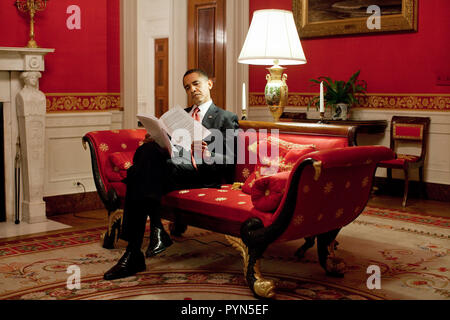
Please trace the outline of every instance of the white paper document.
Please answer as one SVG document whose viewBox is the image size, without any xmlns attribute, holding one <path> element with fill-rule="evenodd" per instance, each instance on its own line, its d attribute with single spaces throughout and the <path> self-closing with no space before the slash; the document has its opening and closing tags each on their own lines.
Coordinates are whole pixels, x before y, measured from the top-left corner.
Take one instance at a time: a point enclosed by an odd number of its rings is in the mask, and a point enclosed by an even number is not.
<svg viewBox="0 0 450 320">
<path fill-rule="evenodd" d="M 172 145 L 169 139 L 169 135 L 172 139 L 172 143 L 181 146 L 187 150 L 190 150 L 192 142 L 202 140 L 212 133 L 199 122 L 195 120 L 184 110 L 180 107 L 175 107 L 163 114 L 160 119 L 148 114 L 138 114 L 137 117 L 144 126 L 150 135 L 162 148 L 167 150 L 172 155 Z"/>
</svg>

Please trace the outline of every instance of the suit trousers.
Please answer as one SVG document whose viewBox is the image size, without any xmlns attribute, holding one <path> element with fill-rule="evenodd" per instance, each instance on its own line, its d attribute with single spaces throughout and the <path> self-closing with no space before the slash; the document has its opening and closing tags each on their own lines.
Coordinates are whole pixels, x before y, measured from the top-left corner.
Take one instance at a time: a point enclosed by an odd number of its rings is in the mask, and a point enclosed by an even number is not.
<svg viewBox="0 0 450 320">
<path fill-rule="evenodd" d="M 147 218 L 149 216 L 151 225 L 161 227 L 161 218 L 160 209 L 162 196 L 170 191 L 188 188 L 199 188 L 205 186 L 201 172 L 206 170 L 195 170 L 190 161 L 190 156 L 182 161 L 178 158 L 175 162 L 156 142 L 148 142 L 139 147 L 136 151 L 133 160 L 133 164 L 127 171 L 127 176 L 123 182 L 127 184 L 127 189 L 125 197 L 123 222 L 121 236 L 122 239 L 128 241 L 128 249 L 135 250 L 140 250 L 142 245 Z"/>
</svg>

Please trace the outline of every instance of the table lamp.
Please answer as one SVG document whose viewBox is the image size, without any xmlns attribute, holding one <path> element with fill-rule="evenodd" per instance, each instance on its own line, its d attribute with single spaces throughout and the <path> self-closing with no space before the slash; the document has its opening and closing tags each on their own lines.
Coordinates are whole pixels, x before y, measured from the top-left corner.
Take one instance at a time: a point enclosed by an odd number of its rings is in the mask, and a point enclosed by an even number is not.
<svg viewBox="0 0 450 320">
<path fill-rule="evenodd" d="M 265 99 L 271 113 L 275 121 L 278 121 L 283 111 L 288 99 L 287 75 L 282 72 L 286 69 L 279 65 L 287 65 L 306 64 L 306 59 L 300 41 L 292 12 L 287 10 L 267 9 L 254 11 L 252 21 L 238 60 L 239 63 L 257 65 L 272 65 L 268 70 L 270 74 L 266 75 Z"/>
</svg>

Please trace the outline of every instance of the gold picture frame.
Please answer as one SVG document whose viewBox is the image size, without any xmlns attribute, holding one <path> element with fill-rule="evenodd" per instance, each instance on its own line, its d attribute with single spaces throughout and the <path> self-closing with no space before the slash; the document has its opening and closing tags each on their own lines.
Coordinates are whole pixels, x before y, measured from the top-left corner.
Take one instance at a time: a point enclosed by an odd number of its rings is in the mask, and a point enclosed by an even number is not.
<svg viewBox="0 0 450 320">
<path fill-rule="evenodd" d="M 332 36 L 356 34 L 364 34 L 386 32 L 413 31 L 417 31 L 418 0 L 355 0 L 351 1 L 335 0 L 292 0 L 292 6 L 294 18 L 301 39 Z M 380 29 L 369 29 L 367 20 L 372 15 L 362 11 L 367 9 L 368 5 L 376 5 L 381 8 L 380 25 Z M 367 7 L 363 7 L 366 1 Z"/>
</svg>

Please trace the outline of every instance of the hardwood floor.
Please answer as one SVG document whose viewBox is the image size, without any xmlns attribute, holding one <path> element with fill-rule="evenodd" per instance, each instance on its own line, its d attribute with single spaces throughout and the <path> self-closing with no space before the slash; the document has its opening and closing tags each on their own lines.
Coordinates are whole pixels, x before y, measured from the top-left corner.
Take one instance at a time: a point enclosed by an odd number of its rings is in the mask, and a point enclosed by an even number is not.
<svg viewBox="0 0 450 320">
<path fill-rule="evenodd" d="M 450 218 L 450 202 L 444 202 L 432 200 L 416 199 L 412 198 L 408 200 L 407 205 L 404 209 L 401 204 L 403 198 L 399 197 L 395 197 L 384 195 L 372 195 L 370 201 L 369 199 L 368 205 L 376 207 L 387 208 L 403 211 L 403 212 L 420 213 L 426 215 L 440 217 Z"/>
<path fill-rule="evenodd" d="M 101 210 L 96 210 L 73 213 L 64 214 L 51 216 L 49 219 L 55 221 L 71 226 L 79 229 L 87 227 L 97 227 L 106 226 L 108 223 L 107 211 L 103 209 L 99 209 Z"/>
</svg>

